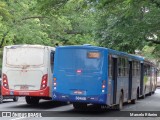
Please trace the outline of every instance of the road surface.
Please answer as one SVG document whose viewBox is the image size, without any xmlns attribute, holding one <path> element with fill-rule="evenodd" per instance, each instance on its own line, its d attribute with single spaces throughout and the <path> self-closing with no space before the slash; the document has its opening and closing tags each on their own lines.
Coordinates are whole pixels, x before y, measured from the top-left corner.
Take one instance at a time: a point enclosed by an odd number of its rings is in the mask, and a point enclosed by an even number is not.
<svg viewBox="0 0 160 120">
<path fill-rule="evenodd" d="M 125 104 L 123 110 L 119 114 L 119 112 L 112 109 L 104 109 L 100 111 L 95 106 L 91 105 L 88 107 L 87 111 L 75 111 L 73 108 L 72 104 L 61 103 L 59 102 L 41 100 L 39 105 L 34 106 L 26 104 L 24 97 L 20 97 L 18 102 L 14 102 L 11 100 L 6 100 L 1 104 L 0 105 L 0 111 L 3 112 L 8 112 L 12 111 L 12 113 L 15 112 L 14 116 L 19 115 L 15 113 L 17 112 L 22 117 L 4 117 L 3 116 L 3 120 L 50 120 L 89 120 L 115 120 L 129 120 L 127 119 L 135 120 L 139 119 L 144 120 L 160 120 L 160 117 L 155 117 L 154 118 L 154 114 L 150 117 L 124 117 L 125 115 L 123 114 L 129 115 L 133 114 L 132 113 L 140 115 L 142 113 L 145 111 L 150 114 L 154 113 L 156 114 L 158 111 L 158 115 L 160 116 L 160 106 L 160 89 L 156 89 L 155 94 L 152 94 L 152 96 L 148 96 L 144 99 L 140 99 L 135 103 L 137 104 Z M 26 119 L 25 114 L 30 114 L 34 116 L 34 115 L 40 117 L 42 114 L 42 118 L 35 118 L 31 117 L 27 118 Z M 50 116 L 48 117 L 43 117 L 45 116 Z M 117 116 L 121 116 L 122 117 L 117 117 Z M 1 116 L 0 120 L 2 119 L 2 117 Z M 31 114 L 34 113 L 36 114 Z"/>
</svg>

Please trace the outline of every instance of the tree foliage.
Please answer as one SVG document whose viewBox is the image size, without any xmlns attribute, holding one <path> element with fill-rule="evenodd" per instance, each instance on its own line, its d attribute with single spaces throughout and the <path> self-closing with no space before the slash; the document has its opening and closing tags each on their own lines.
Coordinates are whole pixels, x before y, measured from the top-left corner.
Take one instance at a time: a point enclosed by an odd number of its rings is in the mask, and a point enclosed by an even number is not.
<svg viewBox="0 0 160 120">
<path fill-rule="evenodd" d="M 155 2 L 142 0 L 141 1 L 129 0 L 122 1 L 122 0 L 116 2 L 116 0 L 111 1 L 107 0 L 101 4 L 97 3 L 97 7 L 99 8 L 101 14 L 100 15 L 99 21 L 101 21 L 99 27 L 97 31 L 98 35 L 97 38 L 99 39 L 101 47 L 102 46 L 110 47 L 112 48 L 133 53 L 135 49 L 140 49 L 140 50 L 146 45 L 152 45 L 159 44 L 159 33 L 158 33 L 160 29 L 159 25 L 160 13 L 159 15 L 160 11 L 159 5 L 158 7 Z"/>
<path fill-rule="evenodd" d="M 41 44 L 53 46 L 56 42 L 62 45 L 69 45 L 82 44 L 89 43 L 89 44 L 107 47 L 132 53 L 137 49 L 144 51 L 152 49 L 152 54 L 156 57 L 160 57 L 159 53 L 160 51 L 160 10 L 160 4 L 159 0 L 140 0 L 142 1 L 134 0 L 1 0 L 0 5 L 0 45 L 1 49 L 4 45 L 17 44 Z"/>
</svg>

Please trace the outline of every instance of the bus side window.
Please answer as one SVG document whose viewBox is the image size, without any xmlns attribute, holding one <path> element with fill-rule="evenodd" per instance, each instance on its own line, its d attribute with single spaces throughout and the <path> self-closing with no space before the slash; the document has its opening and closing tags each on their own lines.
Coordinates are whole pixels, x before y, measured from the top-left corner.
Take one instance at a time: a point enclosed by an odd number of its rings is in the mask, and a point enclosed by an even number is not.
<svg viewBox="0 0 160 120">
<path fill-rule="evenodd" d="M 118 76 L 121 76 L 122 71 L 121 70 L 121 58 L 119 56 L 118 61 Z"/>
<path fill-rule="evenodd" d="M 147 66 L 145 64 L 144 69 L 144 75 L 147 76 Z"/>
<path fill-rule="evenodd" d="M 54 59 L 54 51 L 52 51 L 50 55 L 50 59 L 51 71 L 53 73 Z"/>
</svg>

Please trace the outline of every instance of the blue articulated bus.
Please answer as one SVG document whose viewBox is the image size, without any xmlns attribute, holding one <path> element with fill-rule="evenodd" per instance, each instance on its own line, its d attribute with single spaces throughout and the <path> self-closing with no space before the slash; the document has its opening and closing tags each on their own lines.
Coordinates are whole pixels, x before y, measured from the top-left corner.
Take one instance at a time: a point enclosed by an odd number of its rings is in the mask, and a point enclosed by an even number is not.
<svg viewBox="0 0 160 120">
<path fill-rule="evenodd" d="M 54 68 L 53 81 L 54 79 L 53 86 L 53 94 L 52 99 L 59 101 L 70 101 L 73 105 L 75 109 L 79 109 L 87 107 L 87 104 L 94 104 L 112 106 L 116 106 L 117 109 L 122 109 L 124 102 L 130 102 L 134 104 L 137 98 L 144 95 L 145 91 L 144 92 L 145 87 L 144 80 L 144 58 L 142 57 L 132 55 L 122 52 L 106 48 L 94 46 L 86 46 L 80 45 L 82 46 L 61 46 L 56 48 L 54 63 L 55 63 Z"/>
<path fill-rule="evenodd" d="M 144 98 L 146 94 L 150 95 L 155 92 L 157 85 L 157 67 L 151 62 L 147 60 L 144 60 L 144 63 L 142 67 L 143 67 L 143 83 L 141 87 L 143 91 L 143 98 Z"/>
</svg>

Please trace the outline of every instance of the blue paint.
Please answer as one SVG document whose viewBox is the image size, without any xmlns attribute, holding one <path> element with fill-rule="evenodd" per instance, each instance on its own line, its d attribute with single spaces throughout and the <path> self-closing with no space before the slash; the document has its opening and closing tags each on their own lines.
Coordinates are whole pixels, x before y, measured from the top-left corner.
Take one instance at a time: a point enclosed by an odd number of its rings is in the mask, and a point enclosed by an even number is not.
<svg viewBox="0 0 160 120">
<path fill-rule="evenodd" d="M 108 94 L 112 95 L 113 89 L 113 81 L 111 81 L 111 86 L 112 86 L 111 90 L 108 90 L 108 55 L 110 54 L 128 58 L 129 59 L 133 59 L 138 61 L 142 61 L 145 60 L 141 57 L 136 56 L 128 54 L 124 52 L 121 52 L 113 50 L 107 48 L 92 46 L 61 46 L 56 48 L 54 64 L 54 72 L 53 77 L 56 78 L 56 89 L 53 89 L 52 93 L 53 93 L 52 99 L 55 100 L 60 101 L 81 102 L 90 103 L 103 104 L 107 104 L 107 98 Z M 88 52 L 97 52 L 101 55 L 97 58 L 90 58 L 87 56 Z M 105 84 L 106 88 L 102 89 L 102 83 L 105 79 Z M 109 104 L 112 104 L 110 100 L 112 100 L 112 98 L 108 98 Z M 126 84 L 128 83 L 127 81 Z M 103 90 L 104 92 L 101 91 Z"/>
<path fill-rule="evenodd" d="M 53 92 L 54 98 L 53 96 L 53 100 L 58 101 L 62 101 L 67 102 L 65 101 L 76 102 L 90 103 L 101 104 L 105 104 L 106 102 L 107 96 L 106 98 L 107 95 L 106 94 L 100 95 L 91 95 L 93 96 L 89 95 L 76 95 L 66 94 L 55 92 Z"/>
</svg>

